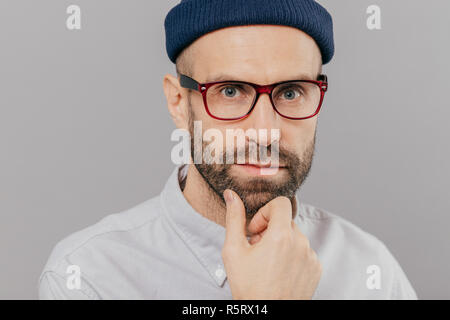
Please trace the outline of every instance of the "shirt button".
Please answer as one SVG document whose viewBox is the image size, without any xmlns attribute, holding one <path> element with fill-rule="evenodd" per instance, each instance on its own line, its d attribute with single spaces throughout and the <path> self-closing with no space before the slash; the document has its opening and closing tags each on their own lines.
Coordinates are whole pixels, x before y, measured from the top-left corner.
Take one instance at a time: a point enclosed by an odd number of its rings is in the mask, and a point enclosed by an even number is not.
<svg viewBox="0 0 450 320">
<path fill-rule="evenodd" d="M 216 277 L 221 278 L 222 278 L 224 274 L 224 270 L 222 268 L 218 268 L 215 272 Z"/>
</svg>

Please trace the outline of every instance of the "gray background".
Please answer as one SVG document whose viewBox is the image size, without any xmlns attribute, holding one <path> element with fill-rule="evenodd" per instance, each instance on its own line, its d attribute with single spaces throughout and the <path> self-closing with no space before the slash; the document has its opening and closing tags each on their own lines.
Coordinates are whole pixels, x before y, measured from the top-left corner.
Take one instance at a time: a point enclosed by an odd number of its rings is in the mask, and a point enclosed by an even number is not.
<svg viewBox="0 0 450 320">
<path fill-rule="evenodd" d="M 159 193 L 173 167 L 170 159 L 172 123 L 167 113 L 162 87 L 162 76 L 175 70 L 165 54 L 163 21 L 167 11 L 179 1 L 124 0 L 70 1 L 0 0 L 0 298 L 37 299 L 37 280 L 53 246 L 68 234 L 92 224 L 106 215 L 124 210 Z M 342 216 L 381 239 L 399 261 L 420 298 L 450 298 L 449 179 L 450 171 L 448 143 L 450 107 L 447 95 L 450 91 L 449 1 L 323 0 L 322 4 L 333 14 L 335 29 L 336 53 L 334 60 L 324 68 L 331 82 L 319 120 L 317 150 L 310 176 L 300 193 L 306 202 Z M 377 3 L 382 9 L 382 31 L 369 31 L 366 27 L 366 7 Z M 82 29 L 77 31 L 66 30 L 66 7 L 77 3 L 82 9 Z"/>
</svg>

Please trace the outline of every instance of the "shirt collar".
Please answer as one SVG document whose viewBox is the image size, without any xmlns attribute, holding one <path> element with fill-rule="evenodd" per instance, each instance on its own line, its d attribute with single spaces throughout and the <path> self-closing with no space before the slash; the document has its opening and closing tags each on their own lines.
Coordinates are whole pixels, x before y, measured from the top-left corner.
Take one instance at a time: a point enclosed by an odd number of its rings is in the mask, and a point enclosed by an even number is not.
<svg viewBox="0 0 450 320">
<path fill-rule="evenodd" d="M 179 183 L 183 183 L 187 172 L 187 165 L 182 165 L 174 169 L 167 182 L 161 194 L 161 201 L 167 217 L 177 233 L 190 249 L 218 286 L 222 286 L 227 278 L 224 267 L 221 254 L 226 232 L 225 228 L 218 224 L 206 218 L 192 208 L 184 196 Z M 298 196 L 296 196 L 294 207 L 295 211 L 294 216 L 300 219 L 298 202 L 299 204 Z"/>
<path fill-rule="evenodd" d="M 226 279 L 225 269 L 222 260 L 221 253 L 225 238 L 225 228 L 206 218 L 192 208 L 184 196 L 180 187 L 178 174 L 180 169 L 181 178 L 183 179 L 186 172 L 184 166 L 175 168 L 168 180 L 161 194 L 161 201 L 169 220 L 174 228 L 181 238 L 191 250 L 219 287 L 222 286 Z"/>
</svg>

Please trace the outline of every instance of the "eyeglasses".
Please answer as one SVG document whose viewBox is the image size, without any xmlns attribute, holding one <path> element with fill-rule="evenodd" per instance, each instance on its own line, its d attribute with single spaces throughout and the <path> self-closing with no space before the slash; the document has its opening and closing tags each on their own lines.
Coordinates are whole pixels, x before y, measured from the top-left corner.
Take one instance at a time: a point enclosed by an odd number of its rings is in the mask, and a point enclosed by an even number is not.
<svg viewBox="0 0 450 320">
<path fill-rule="evenodd" d="M 295 80 L 285 81 L 263 86 L 248 82 L 240 81 L 225 81 L 205 83 L 199 83 L 195 80 L 185 75 L 180 74 L 180 85 L 185 88 L 198 91 L 202 94 L 204 106 L 207 112 L 212 118 L 220 120 L 239 120 L 245 118 L 253 111 L 260 94 L 267 93 L 274 109 L 279 115 L 285 118 L 295 120 L 301 120 L 313 117 L 319 113 L 325 94 L 328 88 L 327 75 L 319 75 L 318 80 Z"/>
</svg>

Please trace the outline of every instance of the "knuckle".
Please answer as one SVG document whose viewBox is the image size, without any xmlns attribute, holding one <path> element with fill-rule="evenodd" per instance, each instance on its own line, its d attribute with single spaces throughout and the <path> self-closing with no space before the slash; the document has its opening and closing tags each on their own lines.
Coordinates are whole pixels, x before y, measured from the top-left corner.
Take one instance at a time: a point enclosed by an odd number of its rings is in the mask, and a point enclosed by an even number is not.
<svg viewBox="0 0 450 320">
<path fill-rule="evenodd" d="M 310 260 L 312 264 L 313 265 L 315 270 L 320 274 L 322 273 L 322 265 L 319 259 L 317 253 L 313 250 L 311 249 L 309 253 Z"/>
<path fill-rule="evenodd" d="M 283 196 L 279 196 L 274 199 L 267 204 L 268 208 L 269 209 L 273 209 L 276 207 L 287 205 L 289 204 L 290 206 L 290 201 L 287 197 Z"/>
<path fill-rule="evenodd" d="M 236 251 L 236 249 L 233 245 L 227 244 L 222 249 L 221 254 L 223 259 L 226 260 L 230 259 L 231 257 L 235 255 Z"/>
<path fill-rule="evenodd" d="M 276 198 L 276 200 L 280 205 L 284 205 L 289 206 L 291 205 L 291 201 L 286 197 L 284 196 L 280 196 Z"/>
<path fill-rule="evenodd" d="M 288 197 L 284 196 L 279 196 L 276 198 L 280 201 L 285 201 L 286 203 L 290 203 L 290 201 Z"/>
<path fill-rule="evenodd" d="M 297 241 L 300 247 L 305 248 L 303 249 L 309 250 L 311 248 L 309 239 L 304 235 L 300 233 L 300 234 L 297 235 Z"/>
<path fill-rule="evenodd" d="M 273 236 L 273 241 L 278 244 L 285 244 L 290 242 L 290 237 L 289 233 L 285 232 L 279 232 L 274 235 Z"/>
</svg>

